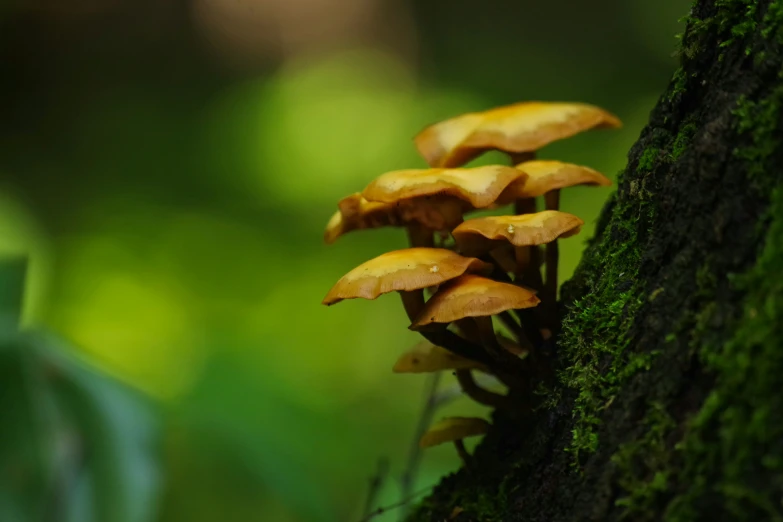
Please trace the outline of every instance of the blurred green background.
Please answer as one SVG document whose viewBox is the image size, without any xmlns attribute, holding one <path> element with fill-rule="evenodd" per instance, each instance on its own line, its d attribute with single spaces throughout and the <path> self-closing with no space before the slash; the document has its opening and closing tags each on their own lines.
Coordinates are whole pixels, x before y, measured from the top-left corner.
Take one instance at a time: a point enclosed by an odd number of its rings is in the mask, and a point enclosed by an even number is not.
<svg viewBox="0 0 783 522">
<path fill-rule="evenodd" d="M 582 101 L 603 106 L 624 119 L 623 130 L 592 132 L 548 147 L 540 156 L 587 164 L 614 178 L 676 65 L 672 52 L 689 0 L 496 1 L 486 2 L 356 0 L 4 0 L 0 4 L 0 253 L 29 255 L 21 333 L 7 320 L 1 335 L 3 416 L 0 445 L 0 518 L 4 521 L 142 522 L 263 521 L 343 521 L 360 519 L 369 477 L 381 457 L 389 458 L 391 473 L 377 500 L 393 503 L 421 404 L 425 377 L 390 373 L 397 354 L 416 343 L 397 298 L 348 302 L 326 309 L 319 302 L 339 276 L 366 259 L 406 244 L 399 229 L 356 232 L 326 248 L 321 233 L 338 200 L 388 169 L 423 167 L 411 139 L 424 125 L 464 112 L 522 100 Z M 564 191 L 561 206 L 588 222 L 581 236 L 561 242 L 561 281 L 571 274 L 610 189 L 575 188 Z M 459 467 L 453 447 L 443 446 L 425 453 L 415 490 Z M 485 410 L 459 398 L 438 414 L 486 414 Z M 12 282 L 23 273 L 18 263 L 8 262 L 4 272 Z M 13 301 L 18 282 L 0 287 Z M 490 153 L 480 163 L 506 161 Z M 376 519 L 397 520 L 397 512 Z"/>
</svg>

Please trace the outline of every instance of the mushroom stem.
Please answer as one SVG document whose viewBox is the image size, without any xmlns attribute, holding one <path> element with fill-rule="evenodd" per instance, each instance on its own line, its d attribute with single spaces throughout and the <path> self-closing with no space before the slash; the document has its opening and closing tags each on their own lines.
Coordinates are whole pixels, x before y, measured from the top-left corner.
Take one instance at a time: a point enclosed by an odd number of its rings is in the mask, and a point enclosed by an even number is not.
<svg viewBox="0 0 783 522">
<path fill-rule="evenodd" d="M 470 369 L 459 369 L 454 371 L 457 379 L 464 393 L 476 402 L 488 406 L 500 409 L 510 409 L 511 403 L 508 397 L 485 389 L 479 386 L 476 382 Z"/>
<path fill-rule="evenodd" d="M 498 316 L 505 326 L 510 330 L 516 341 L 527 348 L 532 347 L 524 329 L 516 319 L 507 311 L 506 311 L 499 314 Z"/>
<path fill-rule="evenodd" d="M 510 159 L 512 166 L 515 166 L 521 163 L 534 160 L 536 157 L 536 151 L 531 151 L 529 152 L 509 152 L 508 155 Z"/>
<path fill-rule="evenodd" d="M 511 249 L 501 248 L 497 248 L 489 252 L 489 254 L 495 264 L 507 273 L 515 273 L 518 262 L 516 255 L 512 256 L 511 253 Z M 516 248 L 513 249 L 516 253 Z"/>
<path fill-rule="evenodd" d="M 461 335 L 474 344 L 481 344 L 481 336 L 477 323 L 471 318 L 467 317 L 456 321 L 455 320 L 454 324 Z M 478 402 L 483 404 L 485 403 L 480 399 L 470 394 L 474 391 L 479 394 L 483 392 L 493 395 L 492 393 L 482 389 L 474 379 L 473 381 L 472 374 L 468 373 L 468 378 L 471 383 L 466 382 L 468 387 L 462 385 L 462 381 L 459 381 L 464 392 Z M 507 386 L 511 387 L 515 384 L 515 380 L 505 373 L 494 373 L 495 377 L 501 382 Z"/>
<path fill-rule="evenodd" d="M 529 246 L 530 258 L 530 262 L 523 274 L 522 279 L 517 281 L 526 284 L 535 289 L 541 291 L 544 289 L 544 285 L 540 270 L 541 262 L 541 248 L 537 245 Z"/>
<path fill-rule="evenodd" d="M 521 281 L 525 273 L 529 268 L 531 264 L 531 251 L 532 247 L 524 246 L 514 247 L 515 253 L 516 268 L 513 272 L 517 280 Z"/>
<path fill-rule="evenodd" d="M 428 342 L 446 349 L 458 355 L 481 363 L 490 366 L 494 366 L 493 361 L 481 347 L 464 339 L 450 331 L 444 329 L 439 331 L 418 331 Z M 411 291 L 400 291 L 399 293 L 406 313 L 411 322 L 414 322 L 422 312 L 425 303 L 423 289 Z"/>
<path fill-rule="evenodd" d="M 453 442 L 459 456 L 465 465 L 466 467 L 471 465 L 472 461 L 472 457 L 467 451 L 465 447 L 464 443 L 462 439 L 458 439 Z"/>
<path fill-rule="evenodd" d="M 543 344 L 544 340 L 540 330 L 534 309 L 524 309 L 520 310 L 514 310 L 514 313 L 520 321 L 522 329 L 529 342 L 534 348 L 538 349 Z M 512 283 L 508 274 L 496 269 L 491 275 L 492 278 L 502 282 Z M 503 320 L 502 315 L 500 320 Z M 534 249 L 537 247 L 530 247 Z"/>
<path fill-rule="evenodd" d="M 530 280 L 529 284 L 536 289 L 541 290 L 540 281 L 539 261 L 535 253 L 538 249 L 534 246 L 531 247 L 516 247 L 517 269 L 515 275 L 518 282 L 526 279 Z M 514 212 L 516 215 L 534 213 L 537 211 L 535 198 L 517 199 L 514 203 Z M 533 161 L 536 157 L 536 151 L 516 153 L 508 153 L 513 167 L 527 161 Z"/>
<path fill-rule="evenodd" d="M 416 222 L 409 224 L 406 228 L 407 235 L 411 247 L 434 247 L 434 236 L 432 230 Z"/>
<path fill-rule="evenodd" d="M 424 297 L 424 289 L 417 289 L 419 290 L 407 291 L 400 291 L 399 293 L 401 297 L 404 308 L 408 317 L 411 321 L 415 321 L 424 309 L 425 302 Z"/>
<path fill-rule="evenodd" d="M 547 306 L 553 313 L 556 308 L 555 304 L 557 300 L 557 287 L 558 277 L 557 277 L 559 254 L 558 240 L 556 239 L 545 245 L 545 261 L 546 267 L 545 271 L 546 277 L 544 286 L 545 290 L 544 296 L 547 301 Z M 559 210 L 560 189 L 556 189 L 546 193 L 544 197 L 547 210 Z"/>
<path fill-rule="evenodd" d="M 515 214 L 526 214 L 535 213 L 537 210 L 537 206 L 535 198 L 524 198 L 515 200 L 514 206 Z"/>
<path fill-rule="evenodd" d="M 477 325 L 471 318 L 463 318 L 454 322 L 454 324 L 461 335 L 470 341 L 476 343 L 480 343 L 481 340 Z"/>
<path fill-rule="evenodd" d="M 498 341 L 494 329 L 492 320 L 492 316 L 479 316 L 473 318 L 477 326 L 482 345 L 495 362 L 494 369 L 501 368 L 505 368 L 505 372 L 494 372 L 502 381 L 510 387 L 515 387 L 519 385 L 519 373 L 514 373 L 514 370 L 518 371 L 524 367 L 524 362 L 503 348 Z"/>
<path fill-rule="evenodd" d="M 540 263 L 539 255 L 537 245 L 515 247 L 515 251 L 517 266 L 515 273 L 515 279 L 518 283 L 524 281 L 532 287 L 540 291 L 543 286 L 539 269 Z M 537 207 L 535 198 L 516 199 L 515 206 L 515 215 L 537 213 Z"/>
<path fill-rule="evenodd" d="M 492 357 L 500 362 L 502 360 L 504 351 L 500 346 L 497 340 L 491 316 L 482 316 L 473 318 L 477 326 L 479 336 L 482 344 L 487 351 Z"/>
</svg>

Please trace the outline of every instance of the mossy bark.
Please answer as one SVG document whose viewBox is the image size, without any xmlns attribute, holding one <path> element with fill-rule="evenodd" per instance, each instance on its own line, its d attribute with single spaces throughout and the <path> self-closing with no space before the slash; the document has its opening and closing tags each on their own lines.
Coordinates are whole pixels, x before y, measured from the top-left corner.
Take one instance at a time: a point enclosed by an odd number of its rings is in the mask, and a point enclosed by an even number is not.
<svg viewBox="0 0 783 522">
<path fill-rule="evenodd" d="M 493 416 L 494 427 L 476 451 L 476 468 L 448 476 L 412 514 L 410 521 L 439 521 L 451 519 L 460 521 L 703 520 L 783 520 L 783 197 L 783 0 L 697 0 L 690 12 L 681 45 L 681 65 L 628 157 L 628 162 L 574 278 L 563 286 L 563 331 L 551 349 L 560 371 L 557 385 L 541 392 L 542 403 L 535 416 L 521 425 L 499 411 Z"/>
</svg>

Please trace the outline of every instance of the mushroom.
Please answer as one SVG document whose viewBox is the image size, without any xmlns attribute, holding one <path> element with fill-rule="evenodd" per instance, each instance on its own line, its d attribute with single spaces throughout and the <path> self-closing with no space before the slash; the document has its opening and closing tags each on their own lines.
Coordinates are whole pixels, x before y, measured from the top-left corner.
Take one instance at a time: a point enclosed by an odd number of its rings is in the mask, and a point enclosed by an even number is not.
<svg viewBox="0 0 783 522">
<path fill-rule="evenodd" d="M 385 253 L 358 266 L 343 276 L 331 289 L 323 300 L 323 304 L 332 305 L 344 299 L 361 298 L 372 300 L 383 294 L 395 291 L 399 292 L 408 317 L 413 321 L 424 308 L 423 288 L 436 286 L 469 272 L 491 271 L 493 266 L 475 258 L 467 258 L 447 249 L 420 247 L 415 247 Z M 492 362 L 484 351 L 474 344 L 446 330 L 438 332 L 422 332 L 423 336 L 432 343 L 444 347 L 461 356 L 483 363 Z"/>
<path fill-rule="evenodd" d="M 559 193 L 560 189 L 579 185 L 596 186 L 609 186 L 613 183 L 606 176 L 591 168 L 584 166 L 552 160 L 532 160 L 517 164 L 516 168 L 523 171 L 527 176 L 512 185 L 498 198 L 501 203 L 506 203 L 516 199 L 546 196 L 552 192 Z M 546 210 L 558 210 L 559 201 L 550 198 L 547 202 Z"/>
<path fill-rule="evenodd" d="M 507 397 L 487 390 L 479 386 L 473 377 L 471 370 L 489 371 L 487 366 L 459 356 L 447 350 L 431 343 L 423 343 L 406 352 L 400 356 L 393 368 L 394 373 L 427 373 L 453 369 L 463 392 L 478 403 L 499 408 L 508 408 L 512 405 Z M 520 347 L 507 338 L 499 339 L 502 347 L 512 353 L 519 355 L 525 353 Z"/>
<path fill-rule="evenodd" d="M 548 210 L 531 214 L 494 216 L 481 217 L 465 221 L 451 231 L 462 254 L 479 256 L 491 251 L 496 250 L 506 242 L 514 246 L 517 260 L 517 272 L 520 276 L 531 261 L 529 247 L 550 244 L 561 238 L 566 238 L 578 234 L 585 222 L 575 215 L 554 210 Z M 545 300 L 555 295 L 551 285 L 556 283 L 556 278 L 551 277 L 550 272 L 551 257 L 547 256 L 547 276 L 545 288 Z M 529 281 L 534 287 L 538 287 L 539 281 Z M 539 274 L 537 265 L 532 273 Z M 558 261 L 554 258 L 555 266 Z M 551 250 L 547 249 L 547 255 Z"/>
<path fill-rule="evenodd" d="M 463 442 L 464 438 L 486 434 L 490 428 L 490 424 L 485 419 L 470 417 L 448 417 L 432 425 L 426 433 L 420 439 L 419 444 L 421 448 L 426 448 L 442 444 L 448 442 L 453 442 L 460 457 L 465 465 L 469 465 L 471 458 L 466 449 Z"/>
<path fill-rule="evenodd" d="M 521 163 L 515 166 L 527 174 L 523 181 L 515 183 L 511 186 L 499 197 L 499 201 L 522 201 L 526 199 L 530 201 L 539 196 L 544 196 L 546 209 L 555 211 L 559 209 L 560 189 L 579 185 L 598 186 L 608 186 L 612 184 L 608 178 L 593 169 L 583 166 L 551 160 L 535 160 Z M 552 304 L 557 300 L 557 269 L 559 254 L 557 239 L 547 243 L 545 252 L 546 276 L 544 299 Z"/>
<path fill-rule="evenodd" d="M 435 198 L 406 202 L 398 204 L 368 201 L 357 192 L 342 199 L 338 204 L 339 210 L 330 218 L 324 233 L 324 241 L 329 245 L 346 233 L 356 230 L 389 226 L 404 226 L 408 228 L 409 235 L 419 233 L 419 229 L 442 232 L 448 231 L 461 222 L 465 204 L 460 201 L 449 198 Z M 411 243 L 417 242 L 421 242 L 417 239 Z M 416 228 L 415 232 L 410 230 Z"/>
<path fill-rule="evenodd" d="M 416 148 L 432 168 L 452 168 L 461 166 L 487 151 L 498 150 L 505 152 L 515 158 L 515 163 L 528 159 L 538 150 L 551 142 L 569 137 L 581 132 L 596 128 L 619 128 L 622 124 L 617 117 L 601 108 L 583 103 L 539 102 L 534 101 L 513 104 L 484 111 L 466 114 L 437 123 L 426 128 L 415 137 Z"/>
<path fill-rule="evenodd" d="M 440 288 L 425 305 L 409 328 L 418 331 L 426 331 L 429 325 L 436 323 L 452 323 L 468 317 L 473 318 L 478 329 L 478 335 L 484 348 L 499 362 L 510 363 L 518 359 L 500 347 L 493 327 L 492 316 L 513 309 L 525 309 L 537 306 L 540 301 L 534 292 L 513 284 L 499 282 L 472 274 L 466 274 L 456 278 Z"/>
<path fill-rule="evenodd" d="M 469 359 L 457 355 L 446 349 L 425 341 L 416 345 L 411 349 L 401 355 L 396 362 L 393 368 L 393 373 L 429 373 L 444 370 L 453 370 L 472 369 L 487 370 L 486 366 Z"/>
<path fill-rule="evenodd" d="M 496 248 L 504 243 L 509 243 L 517 247 L 523 247 L 546 244 L 559 238 L 565 238 L 578 234 L 584 222 L 579 217 L 565 212 L 548 210 L 531 214 L 490 216 L 476 218 L 465 221 L 451 231 L 462 254 L 479 256 Z"/>
<path fill-rule="evenodd" d="M 369 201 L 389 203 L 397 203 L 402 200 L 440 195 L 449 195 L 465 201 L 475 208 L 484 208 L 490 206 L 505 189 L 524 175 L 516 168 L 504 166 L 493 165 L 464 169 L 412 169 L 387 172 L 374 180 L 362 191 L 361 195 Z"/>
<path fill-rule="evenodd" d="M 483 336 L 490 332 L 486 327 L 491 325 L 490 317 L 507 310 L 536 307 L 541 302 L 533 291 L 513 284 L 500 282 L 473 274 L 463 274 L 441 287 L 426 304 L 412 324 L 410 329 L 419 330 L 433 323 L 450 323 L 468 317 L 474 318 L 479 326 L 479 333 Z M 492 336 L 494 340 L 494 330 Z"/>
</svg>

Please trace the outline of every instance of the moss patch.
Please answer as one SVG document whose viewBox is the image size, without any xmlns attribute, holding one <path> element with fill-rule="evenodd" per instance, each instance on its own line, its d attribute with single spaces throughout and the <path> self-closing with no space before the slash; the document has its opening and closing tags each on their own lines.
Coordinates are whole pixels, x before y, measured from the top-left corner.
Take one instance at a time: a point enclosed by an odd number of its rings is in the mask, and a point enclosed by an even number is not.
<svg viewBox="0 0 783 522">
<path fill-rule="evenodd" d="M 752 182 L 758 183 L 758 177 L 764 174 L 765 160 L 771 156 L 779 143 L 773 138 L 774 134 L 780 123 L 780 108 L 783 103 L 783 70 L 778 75 L 782 85 L 774 89 L 770 96 L 758 101 L 754 101 L 745 96 L 741 96 L 737 103 L 734 113 L 737 119 L 738 131 L 742 134 L 749 134 L 751 138 L 751 144 L 736 148 L 734 154 L 747 162 L 749 170 L 748 174 Z"/>
<path fill-rule="evenodd" d="M 666 519 L 679 522 L 698 520 L 706 505 L 719 501 L 734 520 L 783 520 L 780 500 L 783 489 L 783 395 L 780 390 L 780 377 L 783 373 L 783 282 L 778 276 L 783 258 L 783 186 L 775 190 L 769 216 L 772 221 L 762 254 L 756 266 L 747 274 L 734 278 L 733 284 L 737 290 L 746 293 L 744 313 L 728 343 L 721 345 L 708 344 L 701 347 L 700 357 L 708 369 L 717 374 L 716 385 L 692 421 L 690 428 L 679 448 L 684 457 L 684 468 L 678 480 L 691 486 L 671 503 Z"/>
<path fill-rule="evenodd" d="M 620 518 L 639 521 L 650 519 L 654 512 L 652 508 L 660 495 L 667 490 L 671 479 L 670 463 L 672 457 L 667 438 L 676 425 L 663 403 L 651 402 L 641 423 L 645 433 L 638 439 L 621 445 L 611 460 L 618 468 L 619 475 L 618 484 L 627 494 L 615 500 L 615 505 L 624 509 Z"/>
</svg>

